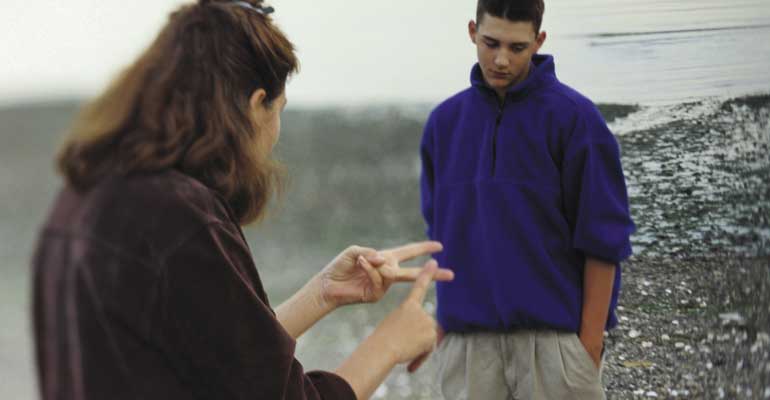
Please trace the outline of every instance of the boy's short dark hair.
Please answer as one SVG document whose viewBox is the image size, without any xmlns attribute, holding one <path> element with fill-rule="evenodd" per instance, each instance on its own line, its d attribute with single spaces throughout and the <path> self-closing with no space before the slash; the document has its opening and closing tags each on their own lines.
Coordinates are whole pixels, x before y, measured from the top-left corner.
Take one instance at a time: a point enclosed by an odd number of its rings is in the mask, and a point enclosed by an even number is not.
<svg viewBox="0 0 770 400">
<path fill-rule="evenodd" d="M 477 24 L 481 24 L 483 17 L 485 13 L 495 17 L 502 18 L 515 22 L 532 22 L 536 33 L 539 33 L 545 9 L 544 0 L 478 0 L 477 11 Z"/>
</svg>

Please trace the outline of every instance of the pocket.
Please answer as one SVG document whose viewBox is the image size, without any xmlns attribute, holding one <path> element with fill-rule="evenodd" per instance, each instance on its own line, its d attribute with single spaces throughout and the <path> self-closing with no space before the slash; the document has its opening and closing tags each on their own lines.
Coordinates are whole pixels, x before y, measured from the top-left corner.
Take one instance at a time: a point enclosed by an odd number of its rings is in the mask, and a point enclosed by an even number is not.
<svg viewBox="0 0 770 400">
<path fill-rule="evenodd" d="M 578 350 L 583 356 L 584 363 L 592 368 L 598 375 L 601 370 L 602 365 L 604 358 L 604 351 L 602 351 L 602 356 L 600 362 L 599 369 L 596 365 L 593 360 L 593 359 L 588 351 L 585 347 L 577 334 L 572 334 L 573 341 L 575 342 L 575 346 L 580 350 Z"/>
<path fill-rule="evenodd" d="M 573 333 L 558 333 L 558 341 L 565 375 L 571 386 L 580 387 L 598 384 L 600 378 L 599 371 L 577 335 Z"/>
<path fill-rule="evenodd" d="M 583 345 L 578 336 L 574 333 L 558 333 L 558 340 L 559 348 L 562 359 L 563 374 L 566 380 L 571 399 L 590 400 L 606 399 L 601 381 L 600 371 L 596 367 L 588 352 Z"/>
</svg>

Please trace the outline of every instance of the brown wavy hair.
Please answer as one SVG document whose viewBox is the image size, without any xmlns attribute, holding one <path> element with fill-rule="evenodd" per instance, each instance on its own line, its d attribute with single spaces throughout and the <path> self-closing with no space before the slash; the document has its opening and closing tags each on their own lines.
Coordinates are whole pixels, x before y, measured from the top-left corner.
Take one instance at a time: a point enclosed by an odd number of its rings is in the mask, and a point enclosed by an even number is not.
<svg viewBox="0 0 770 400">
<path fill-rule="evenodd" d="M 71 131 L 58 156 L 58 168 L 69 184 L 80 191 L 88 190 L 107 176 L 155 172 L 170 169 L 176 169 L 197 179 L 221 195 L 234 211 L 241 224 L 253 222 L 262 217 L 270 198 L 282 187 L 283 168 L 270 158 L 269 140 L 259 140 L 260 130 L 250 116 L 250 96 L 260 87 L 266 91 L 268 108 L 283 93 L 288 76 L 297 71 L 298 64 L 293 45 L 266 15 L 229 1 L 202 1 L 182 7 L 170 15 L 168 22 L 148 49 L 113 82 L 104 93 L 84 107 L 74 121 Z M 262 0 L 249 0 L 252 6 L 261 7 Z"/>
</svg>

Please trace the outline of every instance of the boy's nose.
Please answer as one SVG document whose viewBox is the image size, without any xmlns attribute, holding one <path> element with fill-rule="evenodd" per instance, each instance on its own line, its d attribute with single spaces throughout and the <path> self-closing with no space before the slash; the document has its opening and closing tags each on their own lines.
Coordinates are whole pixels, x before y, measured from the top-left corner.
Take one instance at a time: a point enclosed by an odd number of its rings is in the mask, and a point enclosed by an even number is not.
<svg viewBox="0 0 770 400">
<path fill-rule="evenodd" d="M 507 57 L 500 53 L 498 53 L 495 58 L 494 61 L 496 66 L 501 67 L 506 67 L 509 65 L 509 61 Z"/>
</svg>

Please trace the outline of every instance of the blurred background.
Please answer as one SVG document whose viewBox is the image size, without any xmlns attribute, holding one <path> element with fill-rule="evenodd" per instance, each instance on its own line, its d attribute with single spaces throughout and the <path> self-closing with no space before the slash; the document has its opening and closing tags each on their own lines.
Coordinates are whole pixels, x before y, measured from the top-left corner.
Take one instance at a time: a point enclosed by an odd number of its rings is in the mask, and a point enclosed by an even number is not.
<svg viewBox="0 0 770 400">
<path fill-rule="evenodd" d="M 555 54 L 559 78 L 596 101 L 621 144 L 634 217 L 639 229 L 633 239 L 635 255 L 627 264 L 621 304 L 621 326 L 607 337 L 610 353 L 605 380 L 610 398 L 770 398 L 770 377 L 768 308 L 770 217 L 770 0 L 547 0 L 543 28 L 549 35 L 541 53 Z M 387 247 L 425 238 L 419 207 L 419 141 L 426 116 L 437 103 L 466 87 L 476 51 L 467 36 L 467 22 L 475 16 L 475 0 L 367 1 L 274 0 L 275 20 L 297 46 L 303 70 L 290 81 L 282 137 L 276 151 L 291 173 L 289 193 L 264 224 L 245 229 L 273 305 L 279 304 L 345 247 L 351 244 Z M 67 2 L 0 0 L 0 333 L 0 399 L 37 399 L 30 325 L 29 257 L 40 225 L 61 182 L 53 168 L 53 155 L 79 105 L 95 95 L 152 40 L 170 11 L 184 2 L 167 0 L 71 0 Z M 299 341 L 298 356 L 307 368 L 333 369 L 406 293 L 405 287 L 394 290 L 379 305 L 344 308 L 320 323 Z M 375 396 L 390 399 L 431 399 L 435 370 L 430 362 L 415 376 L 397 368 Z"/>
</svg>

